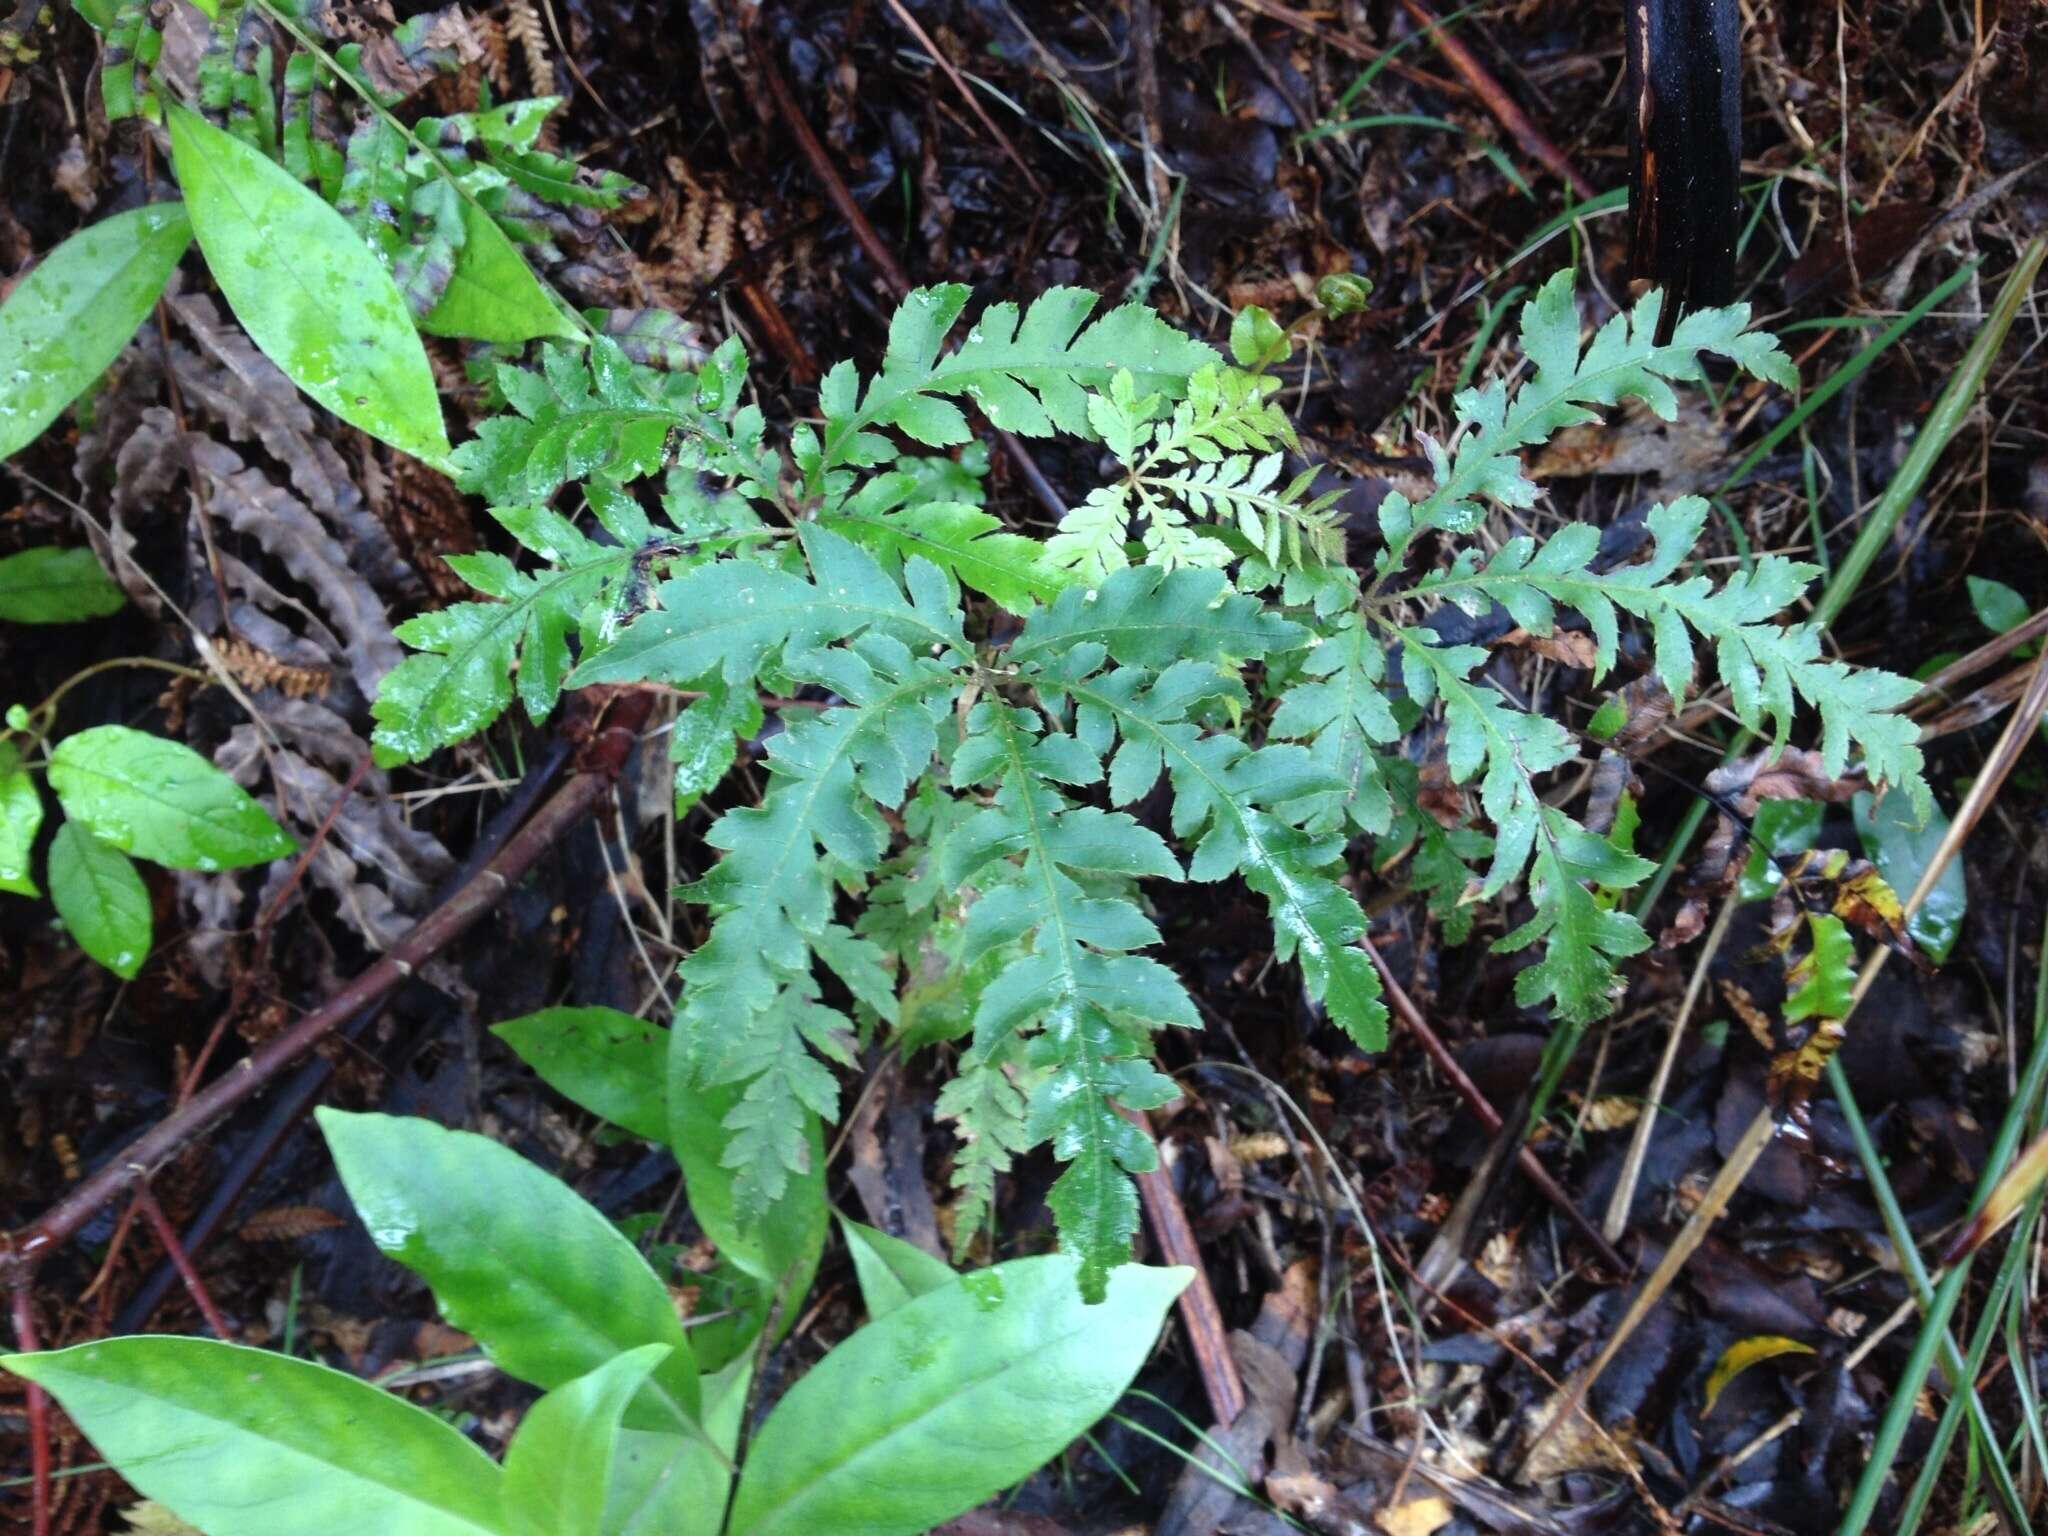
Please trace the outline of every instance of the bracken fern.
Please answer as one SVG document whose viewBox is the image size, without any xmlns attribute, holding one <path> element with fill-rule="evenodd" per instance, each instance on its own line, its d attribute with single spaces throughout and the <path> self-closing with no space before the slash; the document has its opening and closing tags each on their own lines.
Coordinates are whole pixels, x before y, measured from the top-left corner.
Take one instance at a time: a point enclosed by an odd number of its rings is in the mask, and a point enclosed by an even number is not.
<svg viewBox="0 0 2048 1536">
<path fill-rule="evenodd" d="M 1385 1015 L 1346 852 L 1367 838 L 1378 862 L 1398 850 L 1453 942 L 1470 930 L 1472 896 L 1520 893 L 1530 915 L 1495 947 L 1541 951 L 1518 977 L 1519 1000 L 1582 1021 L 1615 1005 L 1618 964 L 1649 940 L 1610 896 L 1647 876 L 1648 863 L 1588 830 L 1545 790 L 1580 753 L 1576 736 L 1503 690 L 1482 646 L 1447 643 L 1424 619 L 1445 602 L 1548 636 L 1568 611 L 1591 632 L 1595 682 L 1615 666 L 1625 621 L 1647 630 L 1654 671 L 1675 697 L 1689 690 L 1704 641 L 1739 720 L 1784 741 L 1802 705 L 1814 710 L 1829 771 L 1850 765 L 1925 802 L 1904 680 L 1825 659 L 1815 630 L 1778 623 L 1816 569 L 1773 555 L 1719 585 L 1689 564 L 1708 512 L 1694 497 L 1651 511 L 1647 560 L 1603 568 L 1592 528 L 1510 538 L 1487 555 L 1470 538 L 1490 509 L 1534 503 L 1519 452 L 1631 396 L 1667 416 L 1710 354 L 1767 381 L 1790 381 L 1791 364 L 1740 308 L 1694 313 L 1657 346 L 1655 294 L 1583 343 L 1568 278 L 1560 274 L 1523 311 L 1527 377 L 1462 392 L 1454 441 L 1425 444 L 1437 487 L 1420 501 L 1388 496 L 1368 581 L 1351 568 L 1332 498 L 1283 465 L 1298 444 L 1267 372 L 1287 342 L 1263 314 L 1240 316 L 1229 360 L 1137 306 L 1096 315 L 1092 296 L 1068 289 L 986 309 L 949 351 L 969 293 L 957 285 L 915 292 L 896 314 L 878 375 L 841 362 L 823 381 L 820 424 L 796 426 L 779 452 L 745 394 L 746 357 L 731 341 L 697 371 L 654 370 L 605 339 L 497 373 L 509 409 L 456 454 L 459 474 L 539 565 L 472 555 L 458 567 L 486 599 L 415 620 L 400 633 L 419 650 L 387 682 L 377 705 L 379 757 L 406 761 L 486 727 L 516 697 L 539 720 L 566 687 L 654 682 L 693 692 L 672 739 L 679 805 L 712 792 L 762 725 L 761 696 L 801 694 L 766 741 L 764 790 L 709 822 L 717 864 L 684 894 L 710 914 L 708 938 L 684 963 L 669 1077 L 733 1093 L 725 1155 L 743 1213 L 765 1214 L 809 1162 L 814 1119 L 838 1112 L 835 1065 L 878 1022 L 910 1042 L 963 1041 L 938 1109 L 960 1129 L 961 1241 L 969 1240 L 1016 1154 L 1045 1143 L 1065 1165 L 1049 1202 L 1092 1295 L 1128 1253 L 1137 1215 L 1130 1175 L 1154 1166 L 1152 1143 L 1127 1116 L 1175 1095 L 1152 1061 L 1158 1032 L 1201 1023 L 1185 984 L 1159 959 L 1148 884 L 1239 878 L 1268 908 L 1276 959 L 1296 965 L 1308 996 L 1363 1049 L 1384 1043 Z M 926 454 L 971 443 L 970 408 L 1008 432 L 1096 441 L 1119 466 L 1042 541 L 1005 529 L 958 464 Z M 1408 740 L 1429 718 L 1450 781 L 1476 785 L 1477 822 L 1446 827 L 1425 804 Z M 568 484 L 579 485 L 594 527 L 549 509 Z M 658 480 L 656 517 L 629 486 Z"/>
</svg>

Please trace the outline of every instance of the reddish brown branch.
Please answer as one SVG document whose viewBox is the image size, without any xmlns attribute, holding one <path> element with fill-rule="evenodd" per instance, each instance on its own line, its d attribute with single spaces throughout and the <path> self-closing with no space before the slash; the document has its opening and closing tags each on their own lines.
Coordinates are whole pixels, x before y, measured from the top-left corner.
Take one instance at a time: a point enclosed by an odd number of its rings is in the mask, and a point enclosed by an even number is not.
<svg viewBox="0 0 2048 1536">
<path fill-rule="evenodd" d="M 219 1339 L 231 1342 L 233 1335 L 168 1219 L 146 1181 L 136 1185 L 133 1197 L 136 1205 L 143 1213 L 209 1327 Z"/>
<path fill-rule="evenodd" d="M 1490 1134 L 1499 1135 L 1504 1119 L 1463 1069 L 1396 979 L 1369 938 L 1363 944 L 1377 970 L 1396 1017 L 1419 1042 Z M 1594 1222 L 1580 1210 L 1527 1145 L 1517 1145 L 1516 1164 L 1538 1189 L 1575 1227 L 1614 1274 L 1626 1275 L 1631 1268 L 1613 1249 Z"/>
<path fill-rule="evenodd" d="M 52 1470 L 48 1396 L 40 1386 L 30 1382 L 27 1387 L 26 1406 L 31 1453 L 32 1499 L 32 1536 L 50 1536 L 51 1526 Z M 23 1352 L 32 1353 L 41 1348 L 34 1323 L 32 1298 L 27 1286 L 15 1289 L 12 1300 L 12 1317 L 17 1346 Z"/>
<path fill-rule="evenodd" d="M 1247 1396 L 1199 1249 L 1163 1158 L 1159 1167 L 1135 1179 L 1148 1222 L 1165 1264 L 1190 1266 L 1195 1276 L 1177 1302 L 1214 1420 L 1220 1427 L 1228 1427 L 1245 1407 Z M 1157 1148 L 1147 1116 L 1118 1105 L 1119 1112 L 1142 1130 Z"/>
<path fill-rule="evenodd" d="M 502 852 L 353 981 L 319 1008 L 242 1059 L 76 1187 L 68 1196 L 30 1226 L 0 1239 L 0 1280 L 24 1288 L 41 1262 L 78 1232 L 101 1206 L 144 1179 L 235 1108 L 261 1092 L 273 1079 L 358 1011 L 377 1002 L 496 907 L 553 844 L 599 805 L 651 707 L 651 694 L 625 692 L 617 695 L 608 719 L 586 753 L 584 771 L 558 791 L 506 845 Z"/>
<path fill-rule="evenodd" d="M 1431 42 L 1530 158 L 1534 159 L 1568 184 L 1579 198 L 1591 199 L 1597 192 L 1557 145 L 1543 133 L 1465 44 L 1447 31 L 1425 0 L 1399 0 L 1412 19 L 1428 30 Z"/>
<path fill-rule="evenodd" d="M 818 181 L 895 298 L 901 301 L 913 288 L 907 273 L 869 219 L 836 168 L 826 148 L 808 122 L 767 46 L 757 31 L 750 28 L 749 45 L 757 73 L 766 84 L 777 109 Z M 1021 441 L 1011 432 L 999 429 L 996 435 L 1008 459 L 1048 514 L 1057 521 L 1068 509 Z"/>
</svg>

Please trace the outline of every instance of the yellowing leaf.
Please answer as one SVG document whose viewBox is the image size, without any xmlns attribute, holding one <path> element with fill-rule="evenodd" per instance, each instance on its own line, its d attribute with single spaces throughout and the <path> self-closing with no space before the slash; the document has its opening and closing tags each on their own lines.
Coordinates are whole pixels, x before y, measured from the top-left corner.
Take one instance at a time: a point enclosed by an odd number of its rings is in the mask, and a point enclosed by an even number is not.
<svg viewBox="0 0 2048 1536">
<path fill-rule="evenodd" d="M 1727 1348 L 1716 1362 L 1706 1385 L 1702 1416 L 1711 1415 L 1721 1393 L 1736 1376 L 1760 1362 L 1788 1354 L 1814 1354 L 1813 1347 L 1794 1339 L 1775 1335 L 1755 1335 L 1738 1341 Z"/>
<path fill-rule="evenodd" d="M 1429 1495 L 1380 1510 L 1374 1514 L 1374 1523 L 1387 1536 L 1429 1536 L 1451 1522 L 1454 1512 L 1449 1502 L 1439 1495 Z"/>
</svg>

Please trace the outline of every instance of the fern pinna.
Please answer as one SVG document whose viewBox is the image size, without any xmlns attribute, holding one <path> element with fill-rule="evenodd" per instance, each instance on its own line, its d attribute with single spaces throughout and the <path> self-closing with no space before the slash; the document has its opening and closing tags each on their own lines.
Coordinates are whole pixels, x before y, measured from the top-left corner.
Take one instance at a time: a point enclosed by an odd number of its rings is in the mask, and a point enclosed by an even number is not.
<svg viewBox="0 0 2048 1536">
<path fill-rule="evenodd" d="M 1329 500 L 1282 466 L 1295 438 L 1266 369 L 1286 348 L 1270 318 L 1241 315 L 1228 359 L 1137 306 L 1096 315 L 1092 296 L 1068 289 L 986 309 L 948 350 L 969 296 L 960 285 L 915 292 L 895 315 L 881 372 L 864 381 L 844 362 L 823 382 L 820 423 L 797 425 L 779 451 L 744 396 L 745 356 L 731 341 L 697 372 L 656 372 L 603 338 L 497 374 L 509 410 L 456 456 L 461 476 L 538 565 L 472 555 L 459 568 L 486 599 L 422 617 L 401 633 L 415 648 L 377 701 L 379 754 L 409 760 L 487 726 L 515 696 L 539 720 L 566 686 L 660 682 L 692 694 L 671 735 L 679 801 L 689 804 L 719 783 L 776 698 L 760 802 L 723 811 L 705 835 L 722 857 L 685 895 L 710 912 L 709 938 L 684 963 L 669 1075 L 731 1096 L 725 1155 L 743 1213 L 764 1214 L 811 1157 L 813 1119 L 838 1112 L 837 1065 L 878 1021 L 911 1042 L 964 1041 L 939 1108 L 959 1126 L 963 1243 L 989 1212 L 995 1181 L 1021 1151 L 1047 1142 L 1064 1165 L 1050 1202 L 1092 1294 L 1129 1251 L 1150 1140 L 1123 1115 L 1173 1097 L 1152 1056 L 1159 1031 L 1201 1025 L 1186 985 L 1161 961 L 1145 883 L 1242 879 L 1270 911 L 1275 957 L 1296 965 L 1308 996 L 1363 1049 L 1383 1044 L 1386 1018 L 1348 873 L 1399 850 L 1455 942 L 1470 928 L 1468 891 L 1522 891 L 1530 916 L 1495 947 L 1540 950 L 1518 978 L 1519 1000 L 1581 1022 L 1615 1005 L 1618 964 L 1649 941 L 1610 894 L 1644 880 L 1650 865 L 1588 829 L 1548 789 L 1580 748 L 1564 726 L 1523 708 L 1488 673 L 1484 647 L 1447 643 L 1423 620 L 1439 604 L 1506 613 L 1540 637 L 1569 609 L 1591 632 L 1596 682 L 1614 666 L 1624 617 L 1646 629 L 1655 672 L 1676 697 L 1694 682 L 1696 642 L 1710 644 L 1734 714 L 1783 741 L 1802 702 L 1814 710 L 1829 771 L 1851 764 L 1925 802 L 1905 680 L 1826 659 L 1813 629 L 1777 623 L 1817 569 L 1771 554 L 1718 586 L 1687 563 L 1707 517 L 1696 497 L 1651 512 L 1649 558 L 1606 569 L 1585 526 L 1483 548 L 1470 539 L 1490 509 L 1534 503 L 1518 452 L 1631 396 L 1665 416 L 1711 355 L 1767 381 L 1791 382 L 1790 362 L 1737 308 L 1692 313 L 1659 345 L 1655 294 L 1583 342 L 1568 277 L 1560 274 L 1523 311 L 1527 375 L 1460 393 L 1454 442 L 1426 442 L 1437 485 L 1422 501 L 1387 497 L 1370 572 L 1354 571 Z M 1119 466 L 1041 541 L 1010 532 L 981 505 L 969 408 L 1002 430 L 1098 441 Z M 1422 726 L 1454 783 L 1476 785 L 1481 824 L 1446 827 L 1422 804 L 1410 736 Z M 581 486 L 588 525 L 549 505 L 570 482 Z M 1170 808 L 1158 825 L 1129 809 L 1164 784 Z"/>
</svg>

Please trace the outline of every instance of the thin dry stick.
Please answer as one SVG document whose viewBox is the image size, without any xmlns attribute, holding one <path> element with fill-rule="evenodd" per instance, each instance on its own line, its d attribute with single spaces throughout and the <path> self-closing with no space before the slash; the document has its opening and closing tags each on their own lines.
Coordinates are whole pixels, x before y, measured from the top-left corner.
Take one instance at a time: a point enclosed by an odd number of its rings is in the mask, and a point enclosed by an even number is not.
<svg viewBox="0 0 2048 1536">
<path fill-rule="evenodd" d="M 1045 196 L 1044 188 L 1010 140 L 995 122 L 952 61 L 934 42 L 902 0 L 887 0 L 890 9 L 943 72 L 983 126 L 1022 175 L 1034 194 L 1042 200 Z"/>
<path fill-rule="evenodd" d="M 496 907 L 547 849 L 597 805 L 635 739 L 652 697 L 648 694 L 623 693 L 591 748 L 599 768 L 579 774 L 556 793 L 483 869 L 328 1002 L 258 1048 L 138 1138 L 27 1228 L 0 1235 L 0 1281 L 24 1289 L 43 1260 L 73 1237 L 106 1202 L 134 1186 L 239 1105 L 262 1091 L 279 1073 L 361 1009 L 382 999 L 418 968 Z"/>
<path fill-rule="evenodd" d="M 1562 179 L 1579 198 L 1589 200 L 1597 195 L 1594 186 L 1579 172 L 1567 156 L 1534 123 L 1461 39 L 1447 32 L 1424 0 L 1400 0 L 1403 9 L 1420 25 L 1429 30 L 1431 42 L 1527 154 Z"/>
<path fill-rule="evenodd" d="M 1666 1091 L 1688 1020 L 1703 989 L 1713 959 L 1725 936 L 1738 903 L 1733 891 L 1726 898 L 1700 952 L 1680 1006 L 1672 1021 L 1669 1036 L 1642 1106 L 1614 1193 L 1603 1218 L 1603 1235 L 1611 1242 L 1618 1242 L 1624 1233 L 1663 1095 Z"/>
<path fill-rule="evenodd" d="M 1498 1134 L 1503 1124 L 1502 1117 L 1449 1051 L 1393 975 L 1369 937 L 1361 942 L 1377 971 L 1397 1019 L 1414 1035 L 1490 1134 Z M 1580 1210 L 1528 1146 L 1517 1148 L 1517 1166 L 1590 1243 L 1602 1261 L 1617 1274 L 1626 1274 L 1629 1268 L 1587 1215 Z"/>
<path fill-rule="evenodd" d="M 31 1447 L 32 1521 L 33 1536 L 51 1536 L 52 1464 L 49 1428 L 49 1400 L 43 1388 L 31 1382 L 26 1393 L 27 1424 Z M 32 1297 L 28 1287 L 16 1288 L 12 1300 L 12 1317 L 17 1346 L 23 1353 L 32 1353 L 41 1348 L 34 1322 Z"/>
<path fill-rule="evenodd" d="M 1629 1307 L 1602 1352 L 1572 1382 L 1572 1405 L 1580 1401 L 1678 1274 L 1770 1142 L 1776 1127 L 1776 1112 L 1768 1103 L 1755 1117 L 1682 1230 Z M 1915 915 L 1966 838 L 1989 807 L 2048 706 L 2048 652 L 2036 664 L 2033 682 L 1914 888 L 1902 907 L 1902 923 Z M 1881 945 L 1870 954 L 1858 976 L 1842 1023 L 1852 1017 L 1875 983 L 1892 951 Z M 1525 1468 L 1563 1415 L 1558 1415 L 1535 1440 L 1520 1462 Z"/>
<path fill-rule="evenodd" d="M 1226 1429 L 1244 1408 L 1247 1398 L 1212 1288 L 1196 1242 L 1168 1170 L 1161 1159 L 1160 1165 L 1136 1178 L 1149 1225 L 1167 1263 L 1185 1265 L 1194 1271 L 1194 1279 L 1181 1295 L 1178 1304 L 1215 1422 Z M 1145 1114 L 1118 1105 L 1118 1112 L 1140 1129 L 1157 1150 L 1158 1143 Z"/>
</svg>

